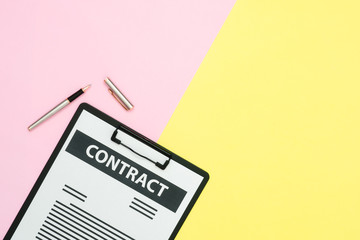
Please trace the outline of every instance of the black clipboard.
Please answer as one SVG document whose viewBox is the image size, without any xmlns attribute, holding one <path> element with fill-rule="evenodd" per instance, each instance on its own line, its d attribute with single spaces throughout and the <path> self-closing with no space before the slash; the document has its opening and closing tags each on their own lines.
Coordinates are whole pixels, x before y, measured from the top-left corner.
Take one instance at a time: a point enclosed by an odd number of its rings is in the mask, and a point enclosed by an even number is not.
<svg viewBox="0 0 360 240">
<path fill-rule="evenodd" d="M 4 238 L 6 240 L 12 238 L 33 200 L 53 165 L 59 153 L 69 136 L 69 135 L 82 112 L 85 110 L 114 127 L 114 131 L 111 137 L 112 141 L 123 145 L 141 157 L 143 157 L 150 161 L 152 160 L 135 151 L 125 144 L 120 141 L 116 136 L 119 129 L 139 141 L 155 150 L 160 152 L 169 158 L 166 162 L 159 162 L 153 161 L 155 165 L 163 171 L 166 171 L 167 166 L 173 161 L 174 161 L 180 164 L 203 177 L 203 178 L 195 193 L 192 197 L 185 210 L 182 214 L 180 219 L 173 230 L 169 239 L 174 239 L 204 188 L 209 179 L 209 174 L 203 170 L 163 147 L 137 132 L 97 109 L 86 103 L 82 103 L 78 108 L 50 157 L 34 185 L 13 222 Z"/>
</svg>

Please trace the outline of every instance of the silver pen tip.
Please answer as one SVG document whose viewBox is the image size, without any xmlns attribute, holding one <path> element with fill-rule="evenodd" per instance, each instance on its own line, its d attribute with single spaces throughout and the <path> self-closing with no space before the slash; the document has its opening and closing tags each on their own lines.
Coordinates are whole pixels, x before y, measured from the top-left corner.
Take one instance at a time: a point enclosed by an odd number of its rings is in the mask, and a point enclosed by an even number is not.
<svg viewBox="0 0 360 240">
<path fill-rule="evenodd" d="M 82 88 L 83 93 L 84 92 L 92 85 L 90 84 L 86 86 L 87 87 Z"/>
</svg>

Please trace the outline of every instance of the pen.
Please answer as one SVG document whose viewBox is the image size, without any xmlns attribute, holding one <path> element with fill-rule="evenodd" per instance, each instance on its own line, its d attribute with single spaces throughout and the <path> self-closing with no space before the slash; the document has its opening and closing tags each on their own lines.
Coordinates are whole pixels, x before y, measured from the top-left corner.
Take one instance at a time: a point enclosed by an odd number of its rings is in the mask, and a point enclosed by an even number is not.
<svg viewBox="0 0 360 240">
<path fill-rule="evenodd" d="M 114 97 L 126 110 L 130 110 L 134 107 L 130 102 L 120 91 L 110 79 L 107 76 L 105 80 L 104 80 L 107 85 L 108 85 L 109 89 L 108 89 L 109 91 Z"/>
<path fill-rule="evenodd" d="M 60 103 L 44 115 L 28 127 L 29 132 L 31 130 L 50 117 L 62 109 L 85 92 L 91 85 L 87 85 L 87 86 L 81 89 L 76 92 Z"/>
</svg>

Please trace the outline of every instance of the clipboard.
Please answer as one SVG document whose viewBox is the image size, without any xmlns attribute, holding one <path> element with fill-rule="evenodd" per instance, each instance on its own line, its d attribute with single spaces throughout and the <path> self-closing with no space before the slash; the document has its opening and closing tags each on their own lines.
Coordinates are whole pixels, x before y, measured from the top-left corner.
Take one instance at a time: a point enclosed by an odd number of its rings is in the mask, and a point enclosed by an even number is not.
<svg viewBox="0 0 360 240">
<path fill-rule="evenodd" d="M 86 103 L 82 103 L 77 110 L 8 231 L 4 239 L 77 239 L 148 240 L 174 239 L 209 179 L 208 173 L 107 115 Z"/>
</svg>

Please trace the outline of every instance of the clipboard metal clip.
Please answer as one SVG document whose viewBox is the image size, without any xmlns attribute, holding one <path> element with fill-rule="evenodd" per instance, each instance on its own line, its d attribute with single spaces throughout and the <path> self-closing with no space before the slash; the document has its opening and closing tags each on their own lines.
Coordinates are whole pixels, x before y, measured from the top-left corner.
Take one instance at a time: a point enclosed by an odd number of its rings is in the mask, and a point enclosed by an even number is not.
<svg viewBox="0 0 360 240">
<path fill-rule="evenodd" d="M 123 146 L 132 152 L 141 157 L 153 163 L 158 167 L 163 170 L 167 167 L 170 161 L 171 157 L 171 153 L 168 152 L 161 148 L 160 148 L 152 143 L 151 141 L 146 138 L 142 136 L 138 136 L 138 134 L 130 129 L 128 129 L 122 126 L 120 126 L 116 128 L 111 137 L 111 140 L 116 143 Z M 129 133 L 138 140 L 144 143 L 148 146 L 161 153 L 169 158 L 163 163 L 158 162 L 151 159 L 137 152 L 133 149 L 125 144 L 120 140 L 116 137 L 119 129 Z"/>
</svg>

